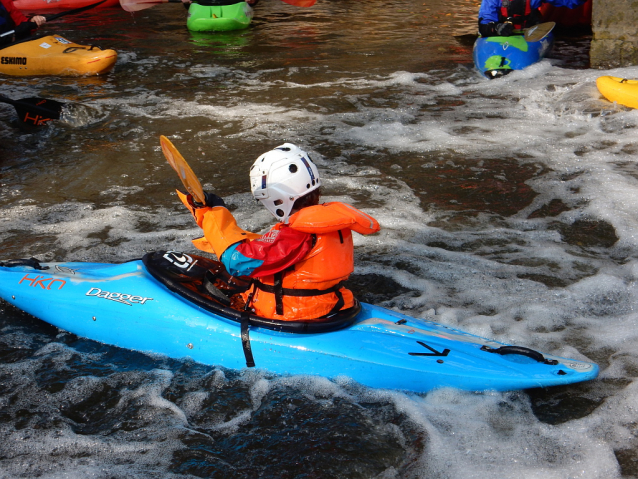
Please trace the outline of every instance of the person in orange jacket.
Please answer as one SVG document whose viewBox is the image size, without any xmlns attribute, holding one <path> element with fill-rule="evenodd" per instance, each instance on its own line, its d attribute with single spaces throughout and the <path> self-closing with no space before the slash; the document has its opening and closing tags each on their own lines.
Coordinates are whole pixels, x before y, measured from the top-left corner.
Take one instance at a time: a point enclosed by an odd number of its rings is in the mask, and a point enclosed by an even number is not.
<svg viewBox="0 0 638 479">
<path fill-rule="evenodd" d="M 320 203 L 321 181 L 317 168 L 307 153 L 295 145 L 286 143 L 258 157 L 250 169 L 251 190 L 254 198 L 260 201 L 279 222 L 263 235 L 248 232 L 240 228 L 220 197 L 210 193 L 205 194 L 205 204 L 196 203 L 190 195 L 179 195 L 183 202 L 193 214 L 198 225 L 203 229 L 204 237 L 193 241 L 199 249 L 215 253 L 231 275 L 252 278 L 251 288 L 243 294 L 248 307 L 258 316 L 281 320 L 308 320 L 317 319 L 353 307 L 355 302 L 352 292 L 342 285 L 354 269 L 354 250 L 351 231 L 366 235 L 378 232 L 380 228 L 376 219 L 349 205 L 339 202 Z"/>
<path fill-rule="evenodd" d="M 0 34 L 15 30 L 14 34 L 0 37 L 0 44 L 7 44 L 30 35 L 33 31 L 46 22 L 46 18 L 40 15 L 36 15 L 29 19 L 16 8 L 12 0 L 0 0 Z"/>
</svg>

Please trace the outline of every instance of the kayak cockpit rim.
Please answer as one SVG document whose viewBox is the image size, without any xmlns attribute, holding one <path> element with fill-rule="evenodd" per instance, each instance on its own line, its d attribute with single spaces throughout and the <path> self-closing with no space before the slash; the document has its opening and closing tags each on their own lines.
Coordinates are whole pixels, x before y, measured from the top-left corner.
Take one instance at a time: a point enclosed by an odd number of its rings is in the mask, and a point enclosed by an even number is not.
<svg viewBox="0 0 638 479">
<path fill-rule="evenodd" d="M 252 326 L 283 332 L 305 334 L 326 333 L 346 328 L 355 322 L 361 310 L 361 305 L 356 299 L 353 307 L 324 318 L 305 321 L 285 321 L 266 318 L 254 315 L 246 311 L 240 311 L 224 305 L 208 296 L 196 292 L 186 287 L 154 264 L 152 260 L 155 252 L 145 254 L 142 260 L 147 272 L 155 279 L 171 291 L 179 295 L 188 301 L 208 311 L 227 319 Z"/>
</svg>

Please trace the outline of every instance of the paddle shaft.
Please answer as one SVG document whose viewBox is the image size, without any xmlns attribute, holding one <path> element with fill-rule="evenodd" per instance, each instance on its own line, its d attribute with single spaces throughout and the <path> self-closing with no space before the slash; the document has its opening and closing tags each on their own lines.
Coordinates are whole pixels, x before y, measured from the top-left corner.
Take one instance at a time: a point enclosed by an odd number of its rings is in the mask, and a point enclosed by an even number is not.
<svg viewBox="0 0 638 479">
<path fill-rule="evenodd" d="M 93 4 L 78 8 L 50 15 L 44 15 L 47 21 L 48 22 L 64 16 L 69 15 L 80 13 L 93 8 L 105 2 L 107 0 L 102 0 Z M 0 38 L 6 36 L 11 35 L 15 33 L 15 29 L 10 31 L 0 34 Z"/>
</svg>

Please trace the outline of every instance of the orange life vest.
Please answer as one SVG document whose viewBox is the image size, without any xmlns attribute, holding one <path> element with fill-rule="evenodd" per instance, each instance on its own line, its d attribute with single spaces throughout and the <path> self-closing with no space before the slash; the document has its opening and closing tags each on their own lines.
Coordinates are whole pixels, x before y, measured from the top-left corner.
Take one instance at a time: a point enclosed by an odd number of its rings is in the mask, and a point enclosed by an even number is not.
<svg viewBox="0 0 638 479">
<path fill-rule="evenodd" d="M 354 305 L 353 294 L 339 283 L 347 279 L 354 269 L 354 252 L 351 230 L 363 234 L 370 234 L 379 231 L 379 224 L 374 218 L 347 204 L 334 202 L 304 208 L 291 216 L 287 225 L 280 223 L 273 226 L 270 230 L 288 227 L 314 235 L 314 246 L 305 257 L 288 269 L 277 274 L 256 278 L 250 290 L 243 295 L 258 316 L 282 320 L 306 320 L 319 318 Z M 231 212 L 222 207 L 192 209 L 184 196 L 180 194 L 180 198 L 193 213 L 199 226 L 204 229 L 204 238 L 192 241 L 197 248 L 214 253 L 220 258 L 228 247 L 239 241 L 251 241 L 262 236 L 239 229 Z"/>
<path fill-rule="evenodd" d="M 290 269 L 280 273 L 255 280 L 250 304 L 258 315 L 281 320 L 295 320 L 319 318 L 354 306 L 354 298 L 351 291 L 341 285 L 354 270 L 354 252 L 351 230 L 364 234 L 370 234 L 379 231 L 379 225 L 375 219 L 351 206 L 343 203 L 334 202 L 305 208 L 289 218 L 289 227 L 304 232 L 313 234 L 316 240 L 310 252 Z M 279 224 L 274 227 L 279 228 L 284 225 Z"/>
</svg>

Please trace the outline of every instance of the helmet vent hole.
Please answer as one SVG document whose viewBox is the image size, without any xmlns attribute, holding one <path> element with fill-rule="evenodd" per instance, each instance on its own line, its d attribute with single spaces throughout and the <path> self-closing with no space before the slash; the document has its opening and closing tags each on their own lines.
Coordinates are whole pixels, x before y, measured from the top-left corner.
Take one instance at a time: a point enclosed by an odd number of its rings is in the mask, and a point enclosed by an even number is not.
<svg viewBox="0 0 638 479">
<path fill-rule="evenodd" d="M 277 199 L 279 200 L 274 201 L 274 204 L 277 206 L 281 205 L 282 203 L 283 205 L 283 201 L 281 199 Z"/>
<path fill-rule="evenodd" d="M 278 215 L 276 216 L 283 217 L 284 215 L 284 213 L 282 209 L 278 209 L 274 212 Z"/>
<path fill-rule="evenodd" d="M 313 187 L 315 185 L 315 181 L 313 178 L 312 183 Z"/>
<path fill-rule="evenodd" d="M 311 185 L 309 183 L 308 185 L 307 183 L 306 188 L 309 189 Z"/>
<path fill-rule="evenodd" d="M 299 170 L 298 169 L 297 165 L 293 164 L 292 164 L 290 165 L 289 166 L 289 170 L 291 173 L 295 173 Z"/>
</svg>

